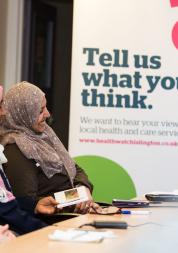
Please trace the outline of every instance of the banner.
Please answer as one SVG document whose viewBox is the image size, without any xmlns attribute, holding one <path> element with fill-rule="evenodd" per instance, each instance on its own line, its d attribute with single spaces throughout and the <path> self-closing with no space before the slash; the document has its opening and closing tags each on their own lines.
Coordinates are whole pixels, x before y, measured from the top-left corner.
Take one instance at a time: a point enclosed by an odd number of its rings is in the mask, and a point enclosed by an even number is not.
<svg viewBox="0 0 178 253">
<path fill-rule="evenodd" d="M 154 190 L 165 191 L 175 190 L 178 186 L 177 180 L 178 176 L 177 160 L 178 156 L 178 51 L 178 1 L 147 0 L 76 0 L 74 4 L 73 45 L 71 91 L 69 152 L 79 165 L 85 169 L 95 186 L 94 193 L 94 199 L 111 201 L 113 197 L 122 198 L 131 198 Z"/>
</svg>

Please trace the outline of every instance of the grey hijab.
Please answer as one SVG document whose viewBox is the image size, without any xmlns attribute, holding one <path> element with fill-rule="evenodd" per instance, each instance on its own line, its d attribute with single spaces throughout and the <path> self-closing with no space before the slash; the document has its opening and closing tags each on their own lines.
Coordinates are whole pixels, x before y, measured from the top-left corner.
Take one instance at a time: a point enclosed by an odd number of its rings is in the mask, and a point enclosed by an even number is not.
<svg viewBox="0 0 178 253">
<path fill-rule="evenodd" d="M 72 184 L 76 173 L 75 163 L 74 162 L 65 148 L 59 139 L 51 128 L 45 122 L 45 131 L 39 134 L 34 131 L 32 127 L 36 121 L 40 113 L 42 101 L 44 97 L 44 93 L 40 89 L 34 85 L 27 82 L 21 82 L 21 83 L 14 85 L 7 93 L 4 99 L 4 103 L 6 111 L 6 116 L 2 126 L 0 130 L 1 139 L 1 143 L 5 145 L 9 143 L 16 143 L 19 148 L 26 158 L 30 159 L 34 159 L 41 168 L 45 174 L 48 178 L 52 177 L 54 174 L 63 172 L 64 167 L 67 172 L 69 176 L 70 180 Z"/>
</svg>

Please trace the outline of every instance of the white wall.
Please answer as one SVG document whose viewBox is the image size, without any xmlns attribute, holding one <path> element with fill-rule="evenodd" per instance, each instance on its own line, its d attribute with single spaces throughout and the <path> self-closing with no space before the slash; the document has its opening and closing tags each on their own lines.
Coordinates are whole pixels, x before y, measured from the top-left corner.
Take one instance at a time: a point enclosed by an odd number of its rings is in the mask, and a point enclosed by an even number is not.
<svg viewBox="0 0 178 253">
<path fill-rule="evenodd" d="M 21 73 L 21 65 L 22 45 L 22 41 L 23 19 L 23 12 L 24 0 L 1 0 L 0 3 L 0 45 L 1 45 L 0 52 L 0 81 L 4 86 L 6 90 L 13 84 L 20 81 Z"/>
<path fill-rule="evenodd" d="M 5 0 L 1 0 L 0 3 L 0 46 L 1 44 L 0 49 L 0 84 L 2 84 L 4 83 L 5 65 L 5 55 L 6 37 L 6 26 L 7 8 L 7 1 Z"/>
</svg>

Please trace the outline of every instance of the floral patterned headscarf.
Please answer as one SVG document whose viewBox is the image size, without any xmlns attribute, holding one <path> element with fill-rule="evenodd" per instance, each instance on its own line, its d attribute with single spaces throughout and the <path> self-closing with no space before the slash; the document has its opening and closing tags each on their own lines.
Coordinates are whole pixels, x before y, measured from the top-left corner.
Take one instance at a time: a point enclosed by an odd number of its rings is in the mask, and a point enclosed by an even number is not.
<svg viewBox="0 0 178 253">
<path fill-rule="evenodd" d="M 34 159 L 41 168 L 45 174 L 48 178 L 52 177 L 54 174 L 62 172 L 63 168 L 66 170 L 72 183 L 76 174 L 76 170 L 74 162 L 65 148 L 59 139 L 51 128 L 45 122 L 45 129 L 43 133 L 36 133 L 33 129 L 33 125 L 37 120 L 40 113 L 43 97 L 44 99 L 45 94 L 36 86 L 27 82 L 22 82 L 13 86 L 7 93 L 4 99 L 4 103 L 6 112 L 6 116 L 2 126 L 0 130 L 1 142 L 4 145 L 11 143 L 16 143 L 19 148 L 26 158 L 30 159 Z"/>
</svg>

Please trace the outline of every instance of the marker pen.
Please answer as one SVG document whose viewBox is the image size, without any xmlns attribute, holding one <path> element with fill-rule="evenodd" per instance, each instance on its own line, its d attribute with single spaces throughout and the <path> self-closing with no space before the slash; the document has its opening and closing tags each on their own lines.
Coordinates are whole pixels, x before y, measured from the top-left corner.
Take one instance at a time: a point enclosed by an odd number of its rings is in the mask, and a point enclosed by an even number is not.
<svg viewBox="0 0 178 253">
<path fill-rule="evenodd" d="M 132 214 L 143 215 L 147 215 L 151 213 L 151 211 L 139 211 L 141 210 L 135 211 L 125 210 L 121 210 L 121 214 Z"/>
</svg>

